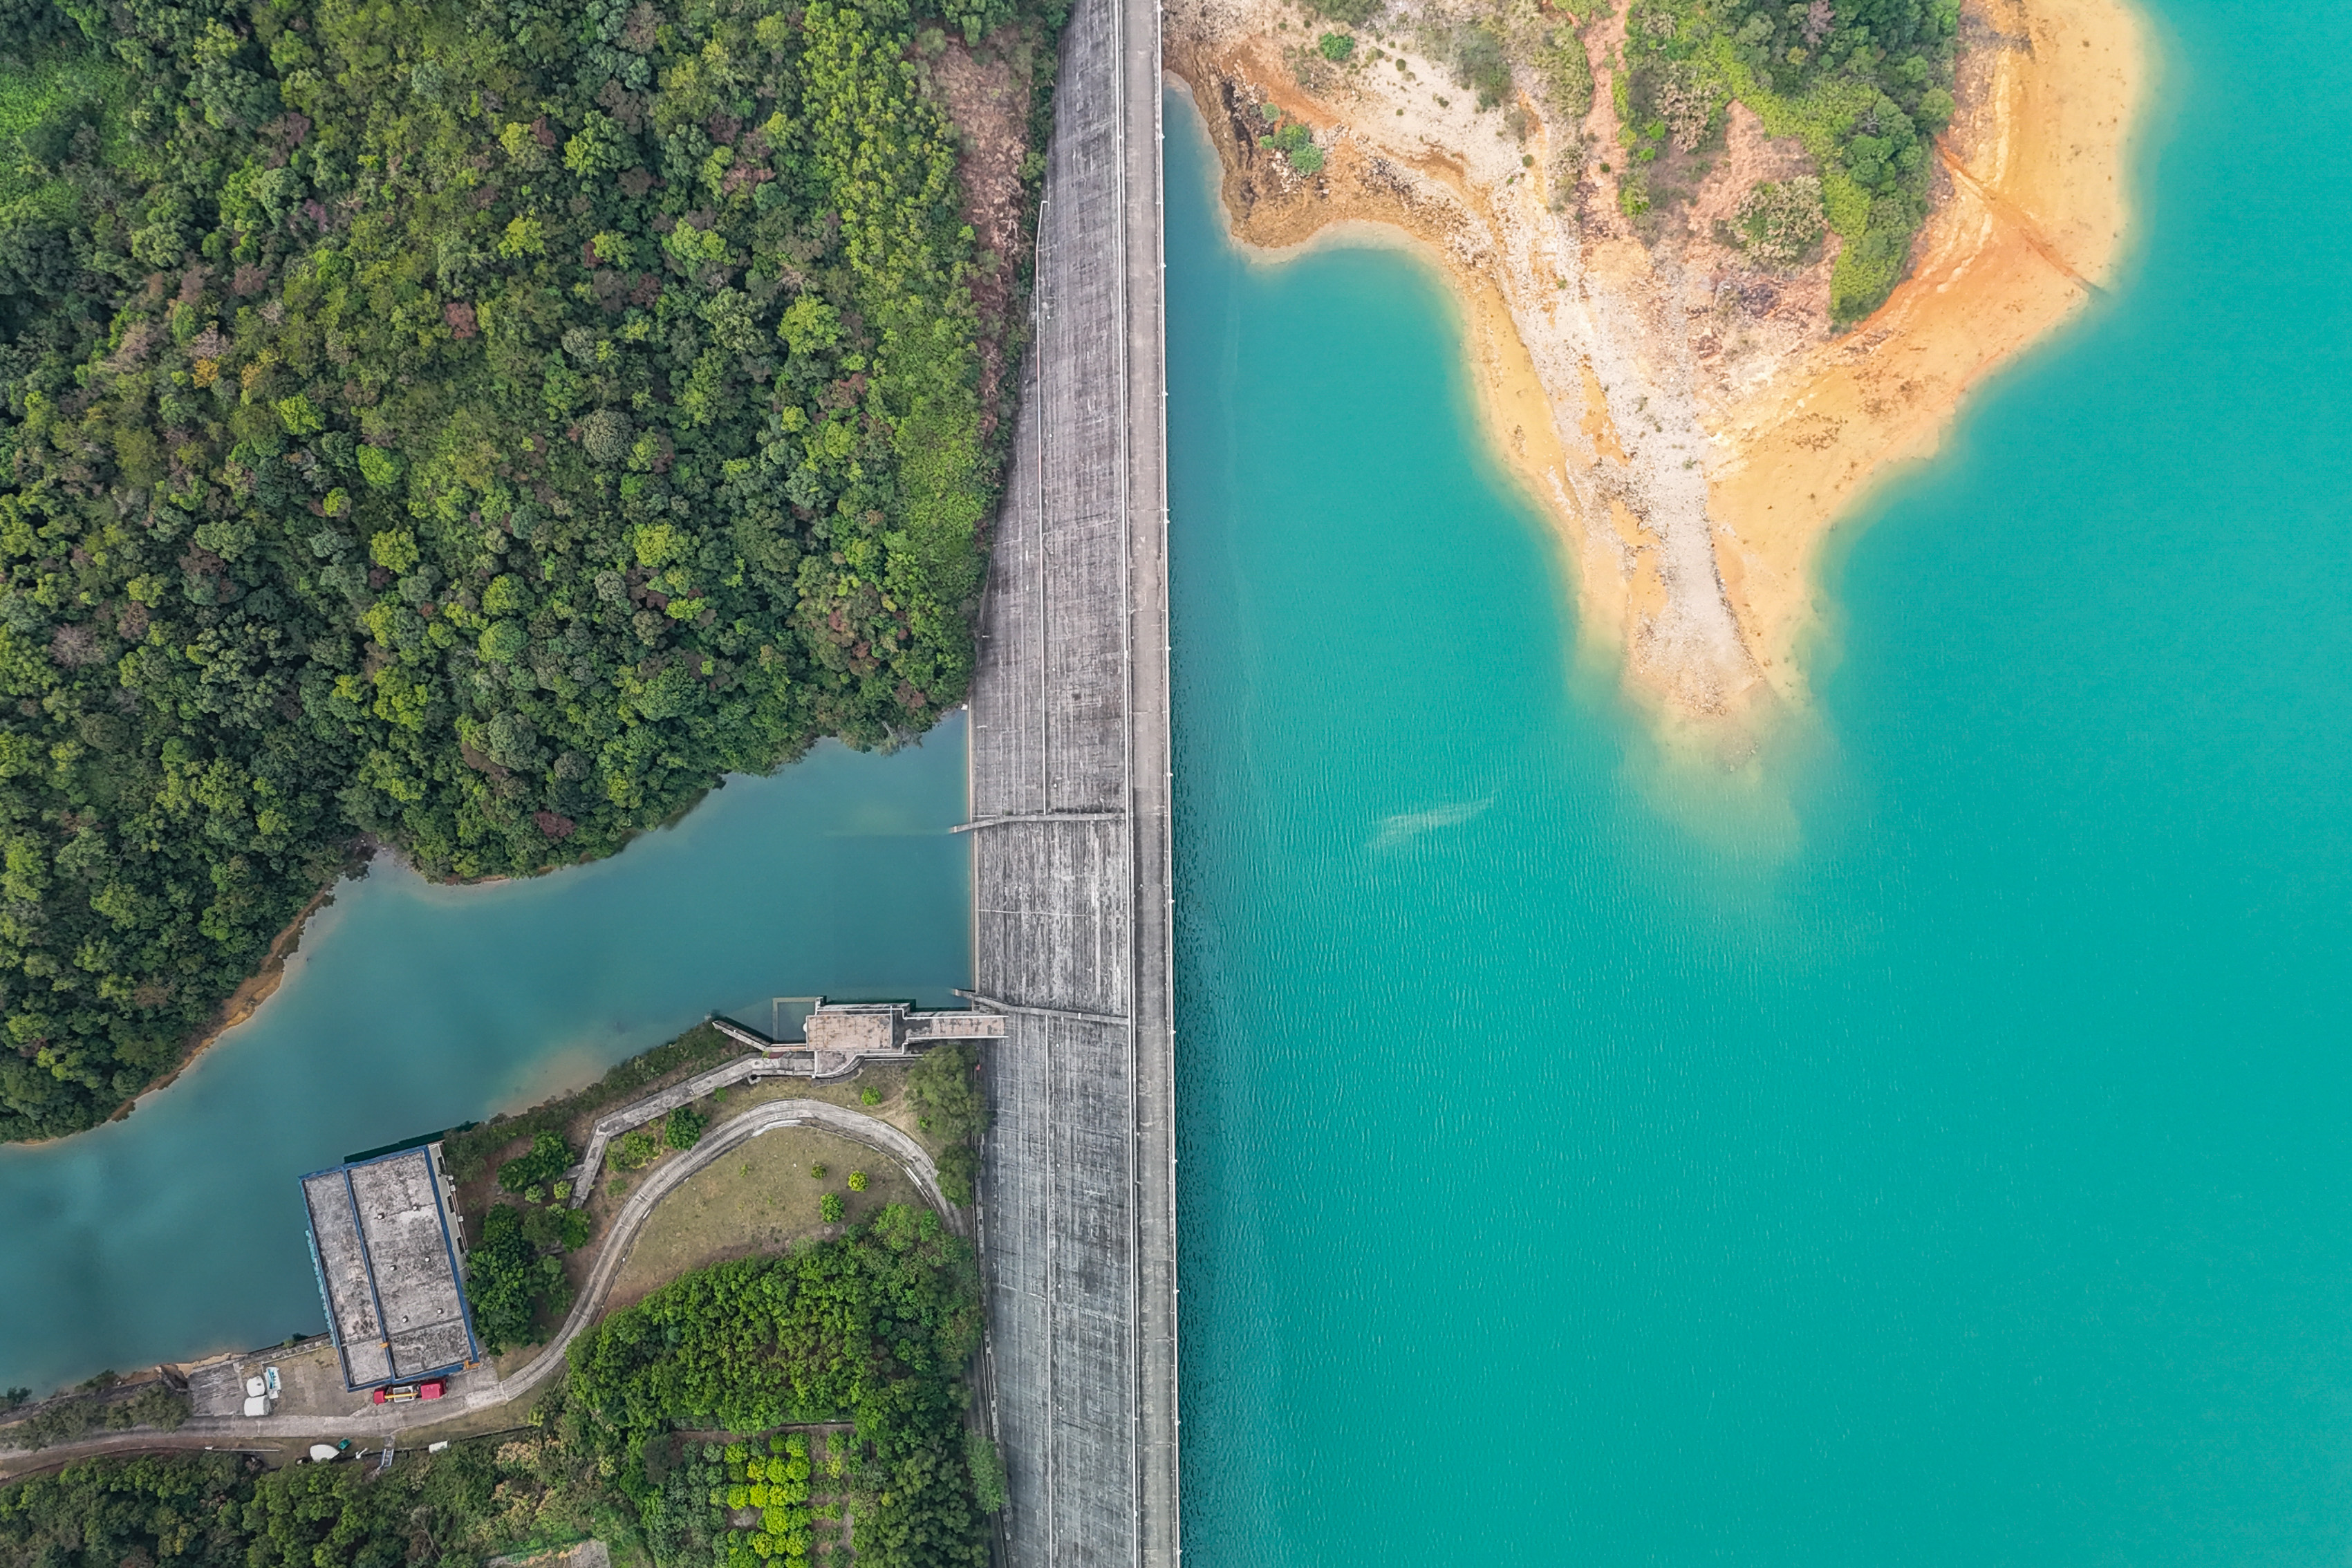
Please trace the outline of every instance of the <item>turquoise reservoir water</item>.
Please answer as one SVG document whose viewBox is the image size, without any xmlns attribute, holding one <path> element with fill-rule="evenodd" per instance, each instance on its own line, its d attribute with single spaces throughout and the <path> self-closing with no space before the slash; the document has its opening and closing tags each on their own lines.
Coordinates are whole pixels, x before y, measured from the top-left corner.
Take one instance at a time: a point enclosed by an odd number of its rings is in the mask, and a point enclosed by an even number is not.
<svg viewBox="0 0 2352 1568">
<path fill-rule="evenodd" d="M 943 1005 L 970 977 L 970 852 L 948 829 L 966 815 L 964 717 L 954 714 L 919 747 L 875 757 L 828 746 L 777 776 L 732 780 L 682 820 L 601 864 L 522 882 L 470 889 L 436 887 L 394 867 L 378 867 L 313 921 L 278 994 L 125 1121 L 51 1146 L 0 1148 L 0 1384 L 46 1389 L 95 1372 L 253 1345 L 323 1327 L 295 1177 L 351 1152 L 529 1102 L 589 1079 L 612 1062 L 669 1038 L 716 1009 L 760 1022 L 775 994 L 911 997 Z"/>
<path fill-rule="evenodd" d="M 1272 266 L 1243 262 L 1223 241 L 1195 120 L 1171 103 L 1169 253 L 1178 746 L 1185 1531 L 1188 1556 L 1222 1568 L 1469 1563 L 2063 1564 L 2341 1563 L 2352 1539 L 2352 293 L 2343 286 L 2352 12 L 2167 5 L 2165 100 L 2144 142 L 2145 229 L 2129 274 L 2069 332 L 1981 391 L 1945 456 L 1886 490 L 1826 570 L 1830 640 L 1811 656 L 1819 712 L 1742 781 L 1662 767 L 1605 667 L 1577 654 L 1569 585 L 1538 521 L 1485 458 L 1441 285 L 1408 256 L 1344 247 Z"/>
</svg>

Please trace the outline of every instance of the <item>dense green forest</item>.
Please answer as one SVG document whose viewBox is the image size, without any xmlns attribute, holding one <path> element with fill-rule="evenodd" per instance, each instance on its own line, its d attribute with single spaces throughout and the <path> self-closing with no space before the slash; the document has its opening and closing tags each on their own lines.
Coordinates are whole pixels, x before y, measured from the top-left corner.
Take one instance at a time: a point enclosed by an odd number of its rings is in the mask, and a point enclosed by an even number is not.
<svg viewBox="0 0 2352 1568">
<path fill-rule="evenodd" d="M 963 695 L 1002 421 L 983 351 L 1016 327 L 973 306 L 972 280 L 1018 258 L 978 256 L 961 215 L 952 127 L 927 88 L 927 60 L 976 40 L 1043 104 L 1056 16 L 996 0 L 0 0 L 0 1139 L 86 1128 L 167 1068 L 289 919 L 373 837 L 439 876 L 510 875 L 604 854 L 681 808 L 725 770 L 767 770 L 829 734 L 867 746 L 922 729 Z"/>
<path fill-rule="evenodd" d="M 748 1478 L 706 1456 L 701 1464 L 667 1465 L 674 1427 L 755 1433 L 789 1423 L 854 1421 L 858 1447 L 855 1549 L 859 1568 L 915 1568 L 948 1563 L 983 1568 L 989 1552 L 965 1438 L 963 1373 L 981 1341 L 979 1268 L 971 1245 L 947 1232 L 935 1213 L 894 1205 L 838 1241 L 806 1245 L 785 1256 L 726 1262 L 677 1280 L 573 1342 L 564 1420 L 575 1444 L 594 1451 L 637 1510 L 656 1559 L 751 1568 L 764 1558 L 805 1556 L 811 1521 L 801 1500 L 772 1499 L 755 1524 L 734 1524 L 725 1489 Z"/>
<path fill-rule="evenodd" d="M 929 1215 L 891 1206 L 866 1228 L 782 1256 L 725 1263 L 675 1281 L 573 1346 L 570 1379 L 540 1405 L 525 1432 L 456 1445 L 438 1456 L 405 1450 L 385 1475 L 354 1462 L 262 1472 L 226 1454 L 88 1461 L 0 1490 L 0 1561 L 39 1568 L 457 1568 L 523 1545 L 597 1537 L 613 1546 L 616 1562 L 698 1568 L 800 1567 L 826 1542 L 852 1548 L 858 1568 L 982 1568 L 988 1558 L 983 1501 L 1002 1504 L 1002 1477 L 992 1450 L 966 1435 L 962 1376 L 980 1338 L 979 1279 L 971 1250 Z M 786 1424 L 830 1425 L 814 1446 L 807 1431 L 776 1432 Z"/>
</svg>

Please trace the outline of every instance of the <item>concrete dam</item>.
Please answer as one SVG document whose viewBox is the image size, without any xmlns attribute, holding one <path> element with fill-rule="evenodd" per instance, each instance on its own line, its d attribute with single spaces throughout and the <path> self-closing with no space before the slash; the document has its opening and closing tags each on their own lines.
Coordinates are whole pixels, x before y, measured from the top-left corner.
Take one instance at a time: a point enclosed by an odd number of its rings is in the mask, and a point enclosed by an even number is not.
<svg viewBox="0 0 2352 1568">
<path fill-rule="evenodd" d="M 988 1275 L 987 1415 L 1007 1461 L 1010 1498 L 1004 1545 L 1014 1568 L 1173 1568 L 1179 1553 L 1170 756 L 1162 279 L 1160 15 L 1152 0 L 1079 0 L 1066 28 L 1038 234 L 1034 340 L 980 627 L 970 747 L 975 907 L 974 1005 L 1007 1019 L 990 1065 L 993 1123 L 983 1151 L 980 1224 Z"/>
</svg>

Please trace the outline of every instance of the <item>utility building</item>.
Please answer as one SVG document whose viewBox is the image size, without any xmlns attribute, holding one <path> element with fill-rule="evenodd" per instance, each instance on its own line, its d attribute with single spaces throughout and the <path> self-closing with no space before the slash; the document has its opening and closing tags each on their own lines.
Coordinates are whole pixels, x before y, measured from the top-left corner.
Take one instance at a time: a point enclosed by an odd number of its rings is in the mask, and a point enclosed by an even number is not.
<svg viewBox="0 0 2352 1568">
<path fill-rule="evenodd" d="M 470 1323 L 439 1142 L 314 1172 L 301 1178 L 313 1257 L 328 1321 L 348 1388 L 355 1390 L 445 1373 L 477 1364 L 481 1353 Z"/>
</svg>

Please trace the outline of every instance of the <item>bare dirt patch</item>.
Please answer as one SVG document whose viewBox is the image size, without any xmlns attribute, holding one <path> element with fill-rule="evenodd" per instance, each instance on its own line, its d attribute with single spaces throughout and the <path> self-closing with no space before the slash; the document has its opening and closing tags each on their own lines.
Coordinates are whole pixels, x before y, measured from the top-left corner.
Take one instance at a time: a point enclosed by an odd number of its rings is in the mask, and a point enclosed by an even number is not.
<svg viewBox="0 0 2352 1568">
<path fill-rule="evenodd" d="M 1806 694 L 1792 657 L 1813 617 L 1812 564 L 1820 539 L 1892 465 L 1931 450 L 1972 384 L 2066 318 L 2111 268 L 2126 226 L 2119 155 L 2142 90 L 2146 31 L 2124 0 L 1965 0 L 1968 45 L 1932 218 L 1916 244 L 1913 274 L 1869 322 L 1841 336 L 1829 331 L 1827 279 L 1837 242 L 1786 268 L 1761 266 L 1717 236 L 1747 192 L 1804 169 L 1802 151 L 1763 135 L 1756 117 L 1736 110 L 1721 135 L 1662 158 L 1651 179 L 1662 205 L 1638 222 L 1620 213 L 1614 60 L 1626 11 L 1608 7 L 1584 35 L 1596 89 L 1583 121 L 1551 123 L 1524 89 L 1513 111 L 1477 109 L 1415 18 L 1448 9 L 1431 1 L 1360 29 L 1354 64 L 1300 71 L 1292 40 L 1311 19 L 1286 0 L 1168 0 L 1167 64 L 1190 88 L 1221 154 L 1224 206 L 1245 245 L 1284 249 L 1353 222 L 1392 225 L 1424 243 L 1461 292 L 1481 398 L 1499 455 L 1549 510 L 1574 568 L 1588 630 L 1622 647 L 1628 680 L 1662 699 L 1671 732 L 1729 761 L 1752 753 L 1748 733 Z M 1323 162 L 1305 174 L 1261 140 L 1279 115 L 1310 131 Z M 1672 728 L 1685 715 L 1714 726 Z"/>
<path fill-rule="evenodd" d="M 990 40 L 974 48 L 951 37 L 929 65 L 929 82 L 958 130 L 958 171 L 963 195 L 963 216 L 974 233 L 977 266 L 968 284 L 983 328 L 981 339 L 982 417 L 992 428 L 1006 362 L 1005 335 L 1015 308 L 1013 286 L 1025 246 L 1023 171 L 1029 151 L 1027 132 L 1030 82 L 1025 51 L 1016 59 Z"/>
</svg>

